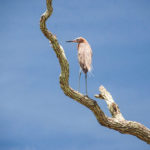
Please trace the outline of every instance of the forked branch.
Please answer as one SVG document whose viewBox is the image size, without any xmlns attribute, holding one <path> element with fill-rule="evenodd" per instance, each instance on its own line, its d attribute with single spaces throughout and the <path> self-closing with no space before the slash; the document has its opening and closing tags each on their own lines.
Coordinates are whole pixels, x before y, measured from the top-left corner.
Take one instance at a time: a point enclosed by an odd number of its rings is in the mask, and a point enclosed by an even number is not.
<svg viewBox="0 0 150 150">
<path fill-rule="evenodd" d="M 55 35 L 54 35 L 49 31 L 48 30 L 46 26 L 46 21 L 51 15 L 53 10 L 52 5 L 52 0 L 46 0 L 47 8 L 46 12 L 41 16 L 40 23 L 40 28 L 43 33 L 48 40 L 49 40 L 52 47 L 59 61 L 61 69 L 61 72 L 59 80 L 60 81 L 60 85 L 65 95 L 66 95 L 88 108 L 93 112 L 98 121 L 101 125 L 120 132 L 120 133 L 133 135 L 146 142 L 150 145 L 150 129 L 147 128 L 143 125 L 137 122 L 129 121 L 125 120 L 120 111 L 118 106 L 114 101 L 110 93 L 102 86 L 99 89 L 101 93 L 97 95 L 94 96 L 105 100 L 108 106 L 108 108 L 112 116 L 112 118 L 105 115 L 104 113 L 96 101 L 90 98 L 85 96 L 77 91 L 73 89 L 69 86 L 69 64 L 65 55 L 64 51 L 62 47 L 59 43 Z"/>
</svg>

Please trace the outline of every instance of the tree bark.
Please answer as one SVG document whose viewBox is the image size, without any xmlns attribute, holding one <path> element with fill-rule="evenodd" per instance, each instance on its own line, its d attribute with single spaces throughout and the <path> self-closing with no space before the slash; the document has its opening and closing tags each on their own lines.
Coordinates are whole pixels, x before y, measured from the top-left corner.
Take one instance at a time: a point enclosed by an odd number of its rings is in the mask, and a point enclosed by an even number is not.
<svg viewBox="0 0 150 150">
<path fill-rule="evenodd" d="M 102 110 L 96 101 L 86 96 L 71 88 L 69 84 L 69 64 L 65 55 L 63 48 L 59 43 L 55 35 L 54 35 L 47 29 L 46 24 L 47 19 L 50 17 L 53 11 L 52 4 L 52 0 L 46 0 L 47 9 L 41 17 L 40 22 L 40 28 L 42 32 L 49 41 L 59 61 L 61 69 L 61 73 L 59 79 L 60 85 L 65 95 L 69 97 L 83 105 L 89 109 L 93 112 L 97 120 L 101 125 L 109 128 L 118 131 L 123 134 L 128 134 L 133 135 L 149 144 L 150 144 L 150 129 L 149 129 L 143 125 L 137 122 L 125 120 L 123 116 L 120 111 L 118 106 L 113 99 L 110 93 L 102 86 L 99 88 L 100 94 L 95 95 L 96 98 L 104 99 L 106 102 L 109 110 L 112 116 L 113 117 L 108 117 Z"/>
</svg>

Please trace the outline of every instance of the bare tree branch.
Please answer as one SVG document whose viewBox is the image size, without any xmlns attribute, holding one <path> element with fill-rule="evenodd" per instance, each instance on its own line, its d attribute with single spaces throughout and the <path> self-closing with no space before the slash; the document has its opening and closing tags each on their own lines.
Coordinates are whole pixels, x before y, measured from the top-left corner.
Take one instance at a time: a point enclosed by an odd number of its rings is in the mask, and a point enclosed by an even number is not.
<svg viewBox="0 0 150 150">
<path fill-rule="evenodd" d="M 47 9 L 43 15 L 41 16 L 40 23 L 40 28 L 43 33 L 48 40 L 49 40 L 52 47 L 59 61 L 61 68 L 61 72 L 59 80 L 60 81 L 60 85 L 65 95 L 66 95 L 88 108 L 93 112 L 98 121 L 101 125 L 120 132 L 120 133 L 133 135 L 146 142 L 150 145 L 150 129 L 147 128 L 143 125 L 137 122 L 125 120 L 120 111 L 118 106 L 114 101 L 110 93 L 102 86 L 101 85 L 100 90 L 101 94 L 94 96 L 105 100 L 108 106 L 108 108 L 112 116 L 112 118 L 105 115 L 104 113 L 96 101 L 90 98 L 85 96 L 77 91 L 73 89 L 69 86 L 69 64 L 66 57 L 63 49 L 61 45 L 59 44 L 57 39 L 55 35 L 54 35 L 49 31 L 48 30 L 46 26 L 46 21 L 51 15 L 53 10 L 52 5 L 52 0 L 47 0 Z"/>
<path fill-rule="evenodd" d="M 95 95 L 96 98 L 104 99 L 106 102 L 109 110 L 113 118 L 117 118 L 116 119 L 121 121 L 125 120 L 120 111 L 118 106 L 114 101 L 110 93 L 102 86 L 101 85 L 99 89 L 100 93 L 99 95 Z"/>
</svg>

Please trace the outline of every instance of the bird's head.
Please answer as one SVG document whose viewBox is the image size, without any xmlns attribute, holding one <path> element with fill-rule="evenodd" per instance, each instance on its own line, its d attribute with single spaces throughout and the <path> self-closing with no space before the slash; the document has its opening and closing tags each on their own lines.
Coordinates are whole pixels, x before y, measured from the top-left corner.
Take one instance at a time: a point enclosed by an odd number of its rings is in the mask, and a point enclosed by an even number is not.
<svg viewBox="0 0 150 150">
<path fill-rule="evenodd" d="M 73 40 L 65 41 L 68 42 L 81 43 L 85 43 L 86 41 L 83 37 L 79 37 Z"/>
</svg>

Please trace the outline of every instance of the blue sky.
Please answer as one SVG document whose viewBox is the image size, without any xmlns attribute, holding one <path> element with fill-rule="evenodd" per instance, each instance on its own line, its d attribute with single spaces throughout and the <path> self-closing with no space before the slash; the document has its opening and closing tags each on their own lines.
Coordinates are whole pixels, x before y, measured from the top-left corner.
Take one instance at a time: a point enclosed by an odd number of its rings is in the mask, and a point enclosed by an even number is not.
<svg viewBox="0 0 150 150">
<path fill-rule="evenodd" d="M 39 22 L 41 14 L 45 11 L 46 5 L 45 0 L 20 1 L 16 0 L 11 1 L 10 0 L 0 1 L 0 12 L 1 16 L 0 23 L 0 69 L 1 67 L 0 76 L 0 150 L 74 150 L 100 150 L 98 149 L 113 150 L 134 150 L 147 150 L 150 146 L 133 136 L 127 135 L 123 135 L 115 131 L 106 128 L 99 125 L 94 116 L 89 110 L 64 95 L 59 85 L 59 81 L 60 67 L 55 54 L 49 44 L 48 40 L 44 37 L 39 28 Z M 67 44 L 65 41 L 81 36 L 85 37 L 89 42 L 93 50 L 93 75 L 89 75 L 88 80 L 88 86 L 89 96 L 93 98 L 94 94 L 98 94 L 98 89 L 100 85 L 104 85 L 111 93 L 114 99 L 118 104 L 124 116 L 127 120 L 132 120 L 140 122 L 150 128 L 149 116 L 150 112 L 149 106 L 150 106 L 150 46 L 150 0 L 108 0 L 97 0 L 93 2 L 92 0 L 62 0 L 58 0 L 53 2 L 54 11 L 52 16 L 48 21 L 47 26 L 57 37 L 64 49 L 68 60 L 70 64 L 70 85 L 77 90 L 79 67 L 76 56 L 77 56 L 76 44 Z M 104 101 L 97 100 L 99 104 L 106 114 L 110 116 Z M 81 92 L 85 93 L 84 78 L 82 74 L 81 81 Z"/>
</svg>

